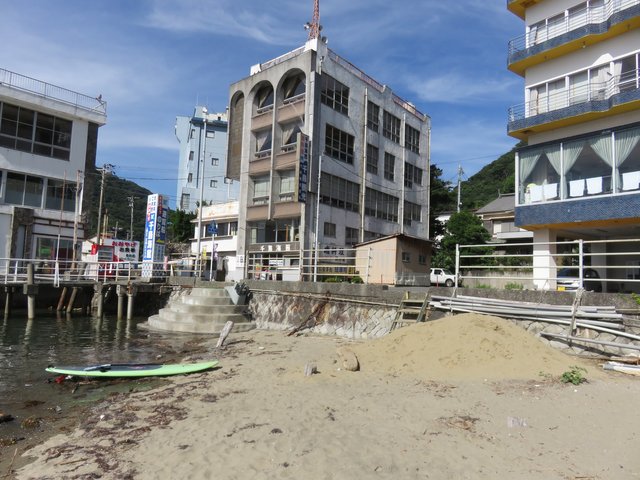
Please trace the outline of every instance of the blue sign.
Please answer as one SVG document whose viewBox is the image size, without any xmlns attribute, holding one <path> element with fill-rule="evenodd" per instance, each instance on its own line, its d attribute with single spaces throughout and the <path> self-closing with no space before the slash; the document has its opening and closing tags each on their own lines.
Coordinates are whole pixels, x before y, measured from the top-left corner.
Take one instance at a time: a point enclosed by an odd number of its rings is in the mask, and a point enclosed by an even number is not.
<svg viewBox="0 0 640 480">
<path fill-rule="evenodd" d="M 213 221 L 208 225 L 207 226 L 206 231 L 208 235 L 216 235 L 218 232 L 217 225 L 215 221 Z"/>
</svg>

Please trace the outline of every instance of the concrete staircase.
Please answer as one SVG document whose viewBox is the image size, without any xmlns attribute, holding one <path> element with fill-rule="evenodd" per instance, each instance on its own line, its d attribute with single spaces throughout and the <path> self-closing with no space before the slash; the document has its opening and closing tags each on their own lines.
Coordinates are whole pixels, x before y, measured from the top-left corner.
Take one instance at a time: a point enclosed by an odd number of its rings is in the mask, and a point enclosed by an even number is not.
<svg viewBox="0 0 640 480">
<path fill-rule="evenodd" d="M 234 305 L 227 291 L 223 288 L 192 288 L 190 295 L 183 295 L 173 300 L 156 315 L 149 317 L 148 326 L 153 329 L 169 331 L 212 334 L 219 335 L 226 322 L 231 321 L 235 322 L 232 332 L 248 331 L 255 328 L 255 323 L 251 321 L 246 312 L 246 307 L 242 305 Z"/>
</svg>

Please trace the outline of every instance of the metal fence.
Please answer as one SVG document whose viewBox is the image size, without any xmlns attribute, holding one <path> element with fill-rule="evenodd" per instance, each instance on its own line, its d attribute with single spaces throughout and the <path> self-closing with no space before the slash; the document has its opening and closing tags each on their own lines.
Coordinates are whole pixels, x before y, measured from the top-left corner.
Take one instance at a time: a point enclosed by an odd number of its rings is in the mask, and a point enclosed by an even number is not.
<svg viewBox="0 0 640 480">
<path fill-rule="evenodd" d="M 640 239 L 590 240 L 579 239 L 567 241 L 518 243 L 494 245 L 490 244 L 472 245 L 458 245 L 456 252 L 456 272 L 459 284 L 468 287 L 482 287 L 518 289 L 561 290 L 573 291 L 583 287 L 587 290 L 610 292 L 640 292 Z"/>
</svg>

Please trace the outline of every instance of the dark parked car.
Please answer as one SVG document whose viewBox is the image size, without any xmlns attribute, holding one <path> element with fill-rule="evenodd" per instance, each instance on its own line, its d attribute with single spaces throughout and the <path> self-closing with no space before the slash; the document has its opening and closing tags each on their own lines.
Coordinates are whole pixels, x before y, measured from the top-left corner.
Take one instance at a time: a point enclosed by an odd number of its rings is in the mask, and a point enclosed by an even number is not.
<svg viewBox="0 0 640 480">
<path fill-rule="evenodd" d="M 558 271 L 557 280 L 557 291 L 576 291 L 579 287 L 579 269 L 576 267 L 572 267 L 568 268 L 563 268 Z M 602 292 L 603 289 L 599 274 L 595 269 L 586 267 L 587 268 L 583 268 L 583 285 L 585 290 L 598 292 Z"/>
</svg>

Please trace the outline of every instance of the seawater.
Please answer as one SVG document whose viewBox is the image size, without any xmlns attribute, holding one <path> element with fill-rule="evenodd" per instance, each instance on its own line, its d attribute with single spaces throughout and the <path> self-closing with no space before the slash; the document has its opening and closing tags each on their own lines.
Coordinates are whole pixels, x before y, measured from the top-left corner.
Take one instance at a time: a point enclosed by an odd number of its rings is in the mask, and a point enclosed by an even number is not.
<svg viewBox="0 0 640 480">
<path fill-rule="evenodd" d="M 104 383 L 88 387 L 80 386 L 73 393 L 71 386 L 57 384 L 53 380 L 57 376 L 44 371 L 48 365 L 81 365 L 115 363 L 152 363 L 157 360 L 152 343 L 148 341 L 149 332 L 137 328 L 137 324 L 147 319 L 119 320 L 113 317 L 102 318 L 59 315 L 49 312 L 39 312 L 34 320 L 26 320 L 26 312 L 17 312 L 11 317 L 0 321 L 0 411 L 14 416 L 15 420 L 0 424 L 0 439 L 29 437 L 29 433 L 20 425 L 28 417 L 49 418 L 63 416 L 71 409 L 81 403 L 94 401 L 104 394 Z"/>
</svg>

